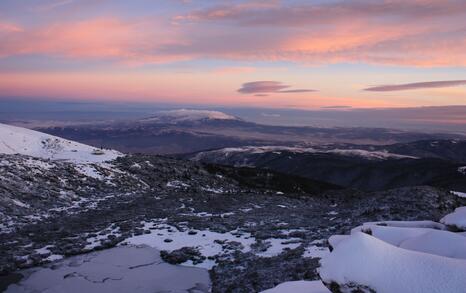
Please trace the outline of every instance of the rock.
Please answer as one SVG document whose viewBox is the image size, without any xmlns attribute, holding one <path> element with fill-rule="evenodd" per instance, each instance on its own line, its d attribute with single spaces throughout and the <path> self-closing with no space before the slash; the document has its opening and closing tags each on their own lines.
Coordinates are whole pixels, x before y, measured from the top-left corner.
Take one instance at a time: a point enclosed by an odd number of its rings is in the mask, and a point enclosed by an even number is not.
<svg viewBox="0 0 466 293">
<path fill-rule="evenodd" d="M 195 264 L 201 263 L 207 258 L 201 254 L 197 248 L 193 247 L 184 247 L 182 248 L 171 252 L 165 251 L 161 251 L 160 254 L 163 260 L 171 264 L 180 264 L 190 260 Z"/>
</svg>

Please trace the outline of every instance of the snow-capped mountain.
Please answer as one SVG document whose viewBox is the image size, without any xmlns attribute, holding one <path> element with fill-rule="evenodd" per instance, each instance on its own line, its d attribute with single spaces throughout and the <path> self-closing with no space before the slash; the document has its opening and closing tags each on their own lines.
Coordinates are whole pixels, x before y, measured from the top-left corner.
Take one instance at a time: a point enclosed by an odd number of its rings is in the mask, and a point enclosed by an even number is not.
<svg viewBox="0 0 466 293">
<path fill-rule="evenodd" d="M 241 120 L 236 117 L 219 111 L 205 110 L 183 109 L 178 110 L 160 111 L 153 116 L 145 119 L 142 119 L 141 122 L 149 122 L 172 123 L 177 123 L 190 122 L 212 120 Z"/>
<path fill-rule="evenodd" d="M 120 152 L 114 150 L 102 149 L 79 143 L 54 136 L 36 131 L 28 129 L 4 124 L 0 124 L 0 154 L 19 154 L 43 159 L 71 161 L 79 163 L 97 163 L 112 160 L 122 155 Z"/>
</svg>

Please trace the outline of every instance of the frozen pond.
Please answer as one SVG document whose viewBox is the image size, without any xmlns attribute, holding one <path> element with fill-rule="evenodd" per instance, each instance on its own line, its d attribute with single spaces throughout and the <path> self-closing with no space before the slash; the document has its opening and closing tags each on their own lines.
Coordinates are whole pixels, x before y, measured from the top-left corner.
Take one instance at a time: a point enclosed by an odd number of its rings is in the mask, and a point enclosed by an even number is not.
<svg viewBox="0 0 466 293">
<path fill-rule="evenodd" d="M 162 261 L 158 250 L 145 246 L 121 246 L 112 249 L 71 257 L 46 266 L 20 271 L 25 276 L 20 282 L 10 285 L 6 292 L 42 292 L 57 293 L 66 292 L 71 293 L 75 292 L 79 293 L 132 292 L 168 292 L 179 293 L 177 292 L 202 293 L 209 292 L 210 282 L 208 271 L 204 269 L 171 265 Z"/>
</svg>

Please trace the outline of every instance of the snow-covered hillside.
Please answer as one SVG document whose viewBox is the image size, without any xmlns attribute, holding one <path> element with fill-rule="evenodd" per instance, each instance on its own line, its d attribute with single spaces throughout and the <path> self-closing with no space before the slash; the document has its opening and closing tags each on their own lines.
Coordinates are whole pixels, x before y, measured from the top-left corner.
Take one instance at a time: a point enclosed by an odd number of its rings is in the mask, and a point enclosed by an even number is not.
<svg viewBox="0 0 466 293">
<path fill-rule="evenodd" d="M 185 122 L 190 122 L 202 120 L 240 120 L 236 117 L 219 111 L 203 110 L 180 109 L 178 110 L 162 111 L 158 112 L 155 116 L 142 120 L 142 122 L 170 122 L 174 123 Z"/>
<path fill-rule="evenodd" d="M 123 154 L 113 150 L 102 150 L 94 147 L 71 141 L 54 136 L 24 128 L 4 124 L 0 124 L 0 154 L 20 154 L 44 159 L 72 161 L 78 163 L 98 163 L 115 159 Z"/>
<path fill-rule="evenodd" d="M 194 158 L 196 160 L 201 160 L 206 156 L 218 155 L 227 157 L 232 155 L 241 153 L 246 154 L 254 154 L 275 153 L 277 154 L 282 152 L 301 153 L 326 154 L 332 154 L 353 157 L 359 157 L 370 160 L 402 159 L 407 158 L 416 159 L 416 157 L 408 156 L 386 152 L 387 151 L 372 151 L 356 149 L 334 149 L 328 150 L 312 148 L 302 147 L 272 146 L 247 146 L 245 147 L 227 148 L 205 152 L 198 153 Z"/>
</svg>

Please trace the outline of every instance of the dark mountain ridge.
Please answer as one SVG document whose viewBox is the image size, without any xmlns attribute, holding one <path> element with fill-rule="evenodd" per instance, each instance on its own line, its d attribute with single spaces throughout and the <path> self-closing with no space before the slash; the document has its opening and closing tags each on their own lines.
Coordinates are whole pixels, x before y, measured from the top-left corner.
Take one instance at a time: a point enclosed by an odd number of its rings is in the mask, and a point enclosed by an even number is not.
<svg viewBox="0 0 466 293">
<path fill-rule="evenodd" d="M 464 141 L 434 141 L 436 142 L 422 141 L 405 144 L 399 144 L 387 146 L 363 146 L 358 148 L 336 149 L 326 146 L 321 149 L 292 148 L 282 147 L 262 147 L 222 149 L 196 153 L 184 156 L 185 158 L 217 164 L 268 169 L 326 182 L 349 188 L 354 188 L 364 190 L 381 190 L 406 186 L 427 185 L 437 186 L 462 191 L 466 190 L 466 176 L 459 169 L 465 165 L 463 160 L 466 147 Z M 397 153 L 387 152 L 387 150 L 400 151 Z M 437 147 L 441 145 L 451 147 Z M 421 155 L 416 158 L 412 155 Z M 372 150 L 360 150 L 364 148 Z"/>
</svg>

